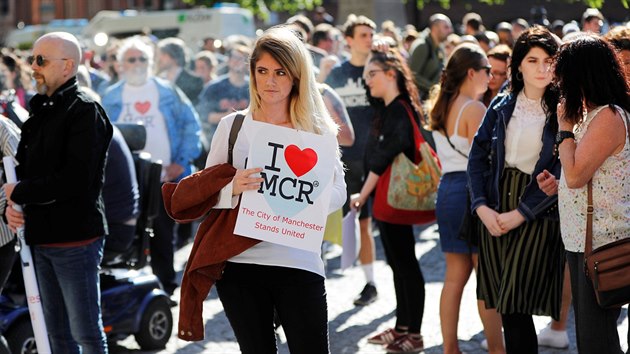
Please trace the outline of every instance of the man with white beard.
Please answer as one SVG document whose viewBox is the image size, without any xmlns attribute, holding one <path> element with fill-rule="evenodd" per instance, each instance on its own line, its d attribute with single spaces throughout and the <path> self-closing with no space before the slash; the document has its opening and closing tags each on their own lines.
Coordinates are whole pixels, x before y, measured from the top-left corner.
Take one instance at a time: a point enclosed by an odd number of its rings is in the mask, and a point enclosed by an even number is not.
<svg viewBox="0 0 630 354">
<path fill-rule="evenodd" d="M 132 37 L 125 42 L 118 51 L 117 58 L 121 66 L 121 81 L 108 88 L 103 97 L 102 104 L 113 122 L 142 123 L 147 129 L 147 140 L 144 150 L 152 155 L 154 161 L 161 161 L 163 165 L 162 182 L 178 181 L 191 173 L 193 160 L 200 154 L 200 127 L 197 114 L 185 94 L 174 85 L 151 74 L 151 69 L 154 57 L 152 48 L 138 37 Z M 159 215 L 156 219 L 154 227 L 155 237 L 151 238 L 151 263 L 154 273 L 158 277 L 167 293 L 172 294 L 177 286 L 173 264 L 173 255 L 174 223 L 161 206 Z"/>
</svg>

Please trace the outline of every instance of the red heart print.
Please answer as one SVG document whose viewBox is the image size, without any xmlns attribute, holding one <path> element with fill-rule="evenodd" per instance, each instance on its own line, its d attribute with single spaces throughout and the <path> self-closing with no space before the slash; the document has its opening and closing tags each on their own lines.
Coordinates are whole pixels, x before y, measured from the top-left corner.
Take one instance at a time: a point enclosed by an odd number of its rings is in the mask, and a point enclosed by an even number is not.
<svg viewBox="0 0 630 354">
<path fill-rule="evenodd" d="M 289 167 L 298 178 L 310 171 L 316 164 L 318 160 L 317 153 L 313 149 L 307 148 L 302 150 L 295 145 L 290 145 L 285 148 L 284 155 L 285 159 Z"/>
<path fill-rule="evenodd" d="M 148 112 L 151 106 L 151 103 L 148 101 L 144 101 L 146 102 L 136 102 L 134 105 L 135 108 L 139 113 L 143 115 L 147 112 Z"/>
</svg>

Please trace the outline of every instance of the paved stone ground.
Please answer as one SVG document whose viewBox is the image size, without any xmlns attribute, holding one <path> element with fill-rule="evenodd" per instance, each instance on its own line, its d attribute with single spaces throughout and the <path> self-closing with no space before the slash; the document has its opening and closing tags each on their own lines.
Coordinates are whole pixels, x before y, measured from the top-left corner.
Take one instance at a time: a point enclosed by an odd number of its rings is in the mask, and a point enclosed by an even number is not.
<svg viewBox="0 0 630 354">
<path fill-rule="evenodd" d="M 385 353 L 381 347 L 367 343 L 367 338 L 371 335 L 394 325 L 395 320 L 394 316 L 395 301 L 391 271 L 385 262 L 380 240 L 376 236 L 377 254 L 375 272 L 379 296 L 377 301 L 366 307 L 355 307 L 352 303 L 353 299 L 363 287 L 365 280 L 359 267 L 340 272 L 339 249 L 327 253 L 327 279 L 326 283 L 328 294 L 330 342 L 331 354 L 348 354 L 353 353 L 368 354 Z M 214 353 L 227 354 L 240 353 L 232 330 L 226 318 L 214 289 L 204 304 L 204 313 L 206 337 L 203 341 L 191 343 L 177 339 L 175 332 L 164 351 L 142 352 L 132 337 L 110 344 L 110 349 L 113 354 L 134 353 L 177 354 Z M 416 229 L 418 235 L 416 250 L 426 282 L 426 297 L 422 331 L 426 348 L 425 353 L 442 353 L 442 342 L 439 319 L 439 300 L 444 272 L 444 258 L 439 246 L 439 239 L 435 225 L 423 230 Z M 476 283 L 473 275 L 465 288 L 460 313 L 460 322 L 458 332 L 461 350 L 470 354 L 480 354 L 487 353 L 479 345 L 484 338 L 481 324 L 476 310 L 475 291 Z M 569 319 L 570 348 L 563 350 L 554 350 L 540 346 L 540 354 L 576 354 L 574 329 L 572 312 Z M 190 251 L 190 245 L 178 251 L 176 255 L 176 266 L 181 277 L 181 269 Z M 627 311 L 624 307 L 619 323 L 619 331 L 626 350 Z M 284 354 L 289 353 L 284 334 L 280 329 L 278 336 L 278 352 Z M 538 330 L 544 328 L 550 319 L 543 317 L 535 317 L 535 323 Z M 174 320 L 177 324 L 178 308 L 173 308 Z"/>
</svg>

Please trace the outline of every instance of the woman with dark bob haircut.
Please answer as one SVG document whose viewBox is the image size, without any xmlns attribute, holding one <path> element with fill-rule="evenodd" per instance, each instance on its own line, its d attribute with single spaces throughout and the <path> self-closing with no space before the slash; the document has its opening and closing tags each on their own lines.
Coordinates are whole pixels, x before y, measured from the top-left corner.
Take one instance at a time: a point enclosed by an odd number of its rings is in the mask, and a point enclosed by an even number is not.
<svg viewBox="0 0 630 354">
<path fill-rule="evenodd" d="M 511 74 L 510 89 L 493 100 L 472 143 L 468 166 L 468 183 L 471 195 L 471 209 L 480 217 L 477 297 L 485 302 L 486 308 L 496 308 L 502 317 L 507 353 L 538 353 L 538 343 L 532 315 L 546 315 L 558 319 L 560 315 L 564 268 L 564 250 L 560 234 L 556 196 L 547 196 L 538 186 L 534 177 L 546 169 L 559 177 L 560 163 L 555 153 L 554 145 L 557 128 L 556 109 L 558 96 L 551 84 L 552 79 L 551 64 L 560 42 L 545 28 L 537 26 L 524 31 L 515 42 L 510 68 Z"/>
<path fill-rule="evenodd" d="M 561 228 L 570 272 L 578 352 L 582 354 L 597 353 L 621 353 L 617 329 L 617 320 L 621 308 L 603 309 L 598 305 L 591 282 L 586 276 L 583 270 L 585 246 L 587 197 L 588 183 L 592 183 L 593 206 L 592 243 L 593 249 L 627 237 L 630 233 L 630 144 L 628 137 L 630 102 L 630 91 L 622 65 L 612 46 L 597 36 L 589 35 L 580 37 L 563 45 L 556 59 L 555 74 L 562 100 L 558 108 L 559 132 L 557 142 L 562 171 L 559 183 L 545 171 L 537 177 L 541 189 L 550 195 L 558 193 Z"/>
</svg>

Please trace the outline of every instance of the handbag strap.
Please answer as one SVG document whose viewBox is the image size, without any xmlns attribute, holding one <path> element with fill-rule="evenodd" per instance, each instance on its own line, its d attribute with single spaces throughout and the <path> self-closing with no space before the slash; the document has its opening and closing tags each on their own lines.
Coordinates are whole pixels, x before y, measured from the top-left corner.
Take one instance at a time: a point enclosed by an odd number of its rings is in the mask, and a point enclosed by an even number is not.
<svg viewBox="0 0 630 354">
<path fill-rule="evenodd" d="M 245 115 L 241 114 L 237 114 L 233 122 L 230 132 L 228 143 L 228 163 L 232 165 L 233 159 L 233 151 L 236 140 L 239 132 L 243 123 Z"/>
<path fill-rule="evenodd" d="M 585 252 L 585 256 L 584 258 L 586 263 L 586 259 L 592 252 L 592 223 L 594 207 L 593 208 L 592 185 L 592 179 L 588 181 L 587 194 L 587 220 L 586 229 Z"/>
<path fill-rule="evenodd" d="M 403 105 L 407 111 L 408 115 L 414 131 L 414 141 L 415 145 L 414 154 L 414 163 L 419 163 L 421 160 L 420 149 L 420 145 L 423 140 L 419 127 L 414 118 L 412 110 L 409 104 L 405 100 L 401 99 L 400 101 Z"/>
<path fill-rule="evenodd" d="M 587 257 L 592 253 L 592 230 L 594 206 L 593 207 L 592 184 L 592 179 L 588 181 L 587 190 L 587 221 L 586 228 L 585 251 L 585 262 Z M 630 139 L 630 121 L 628 117 L 628 113 L 624 110 L 623 113 L 626 123 L 626 128 L 628 135 L 628 139 Z M 624 144 L 626 143 L 624 140 Z"/>
</svg>

